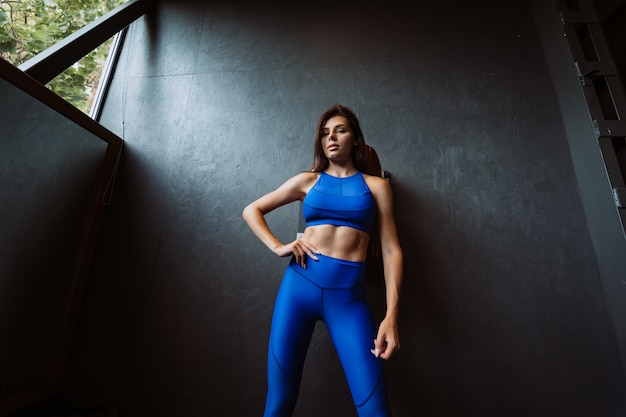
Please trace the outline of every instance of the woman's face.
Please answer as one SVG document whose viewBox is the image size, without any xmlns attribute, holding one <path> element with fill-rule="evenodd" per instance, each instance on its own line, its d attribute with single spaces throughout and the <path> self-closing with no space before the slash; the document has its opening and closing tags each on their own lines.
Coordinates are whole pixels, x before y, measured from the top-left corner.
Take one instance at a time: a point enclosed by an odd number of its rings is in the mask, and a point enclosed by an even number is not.
<svg viewBox="0 0 626 417">
<path fill-rule="evenodd" d="M 321 132 L 321 143 L 325 156 L 331 161 L 339 161 L 352 158 L 352 150 L 356 143 L 348 121 L 344 116 L 334 116 L 327 121 L 324 125 Z"/>
</svg>

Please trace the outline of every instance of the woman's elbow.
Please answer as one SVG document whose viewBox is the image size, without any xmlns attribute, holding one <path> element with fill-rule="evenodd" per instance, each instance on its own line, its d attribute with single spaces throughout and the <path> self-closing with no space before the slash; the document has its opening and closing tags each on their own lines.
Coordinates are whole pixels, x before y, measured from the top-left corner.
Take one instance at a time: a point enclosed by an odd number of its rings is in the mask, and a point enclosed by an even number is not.
<svg viewBox="0 0 626 417">
<path fill-rule="evenodd" d="M 391 259 L 398 259 L 402 260 L 403 254 L 403 252 L 401 247 L 398 242 L 395 242 L 391 243 L 386 243 L 382 245 L 382 252 L 384 257 Z"/>
<path fill-rule="evenodd" d="M 249 221 L 252 215 L 252 211 L 254 210 L 253 206 L 250 204 L 245 207 L 244 208 L 242 212 L 242 216 L 244 220 Z"/>
<path fill-rule="evenodd" d="M 263 215 L 263 214 L 259 208 L 257 207 L 252 203 L 251 203 L 244 208 L 242 212 L 242 216 L 245 221 L 249 223 L 254 220 Z"/>
</svg>

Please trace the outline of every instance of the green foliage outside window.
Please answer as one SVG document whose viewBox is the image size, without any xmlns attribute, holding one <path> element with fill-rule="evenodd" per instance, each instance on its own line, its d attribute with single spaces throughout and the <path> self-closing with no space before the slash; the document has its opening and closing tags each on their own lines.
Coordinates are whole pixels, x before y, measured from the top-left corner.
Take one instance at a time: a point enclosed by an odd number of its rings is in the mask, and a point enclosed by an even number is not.
<svg viewBox="0 0 626 417">
<path fill-rule="evenodd" d="M 0 0 L 0 57 L 16 66 L 20 65 L 44 50 L 127 1 L 122 0 Z M 110 39 L 53 80 L 47 85 L 51 90 L 83 111 L 88 114 L 111 43 Z"/>
</svg>

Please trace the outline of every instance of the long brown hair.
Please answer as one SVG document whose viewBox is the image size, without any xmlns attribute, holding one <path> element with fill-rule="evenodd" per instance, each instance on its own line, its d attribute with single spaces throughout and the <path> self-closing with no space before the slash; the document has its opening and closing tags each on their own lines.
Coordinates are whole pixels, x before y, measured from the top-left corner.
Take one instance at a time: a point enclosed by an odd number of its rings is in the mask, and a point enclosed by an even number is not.
<svg viewBox="0 0 626 417">
<path fill-rule="evenodd" d="M 381 176 L 380 164 L 373 148 L 365 144 L 364 136 L 361 129 L 359 121 L 352 109 L 344 105 L 336 104 L 324 112 L 320 117 L 317 123 L 314 141 L 314 159 L 311 172 L 321 172 L 328 168 L 330 162 L 324 153 L 321 140 L 323 130 L 326 123 L 330 118 L 337 116 L 341 116 L 347 119 L 351 131 L 357 144 L 353 147 L 352 162 L 357 170 L 367 174 Z"/>
</svg>

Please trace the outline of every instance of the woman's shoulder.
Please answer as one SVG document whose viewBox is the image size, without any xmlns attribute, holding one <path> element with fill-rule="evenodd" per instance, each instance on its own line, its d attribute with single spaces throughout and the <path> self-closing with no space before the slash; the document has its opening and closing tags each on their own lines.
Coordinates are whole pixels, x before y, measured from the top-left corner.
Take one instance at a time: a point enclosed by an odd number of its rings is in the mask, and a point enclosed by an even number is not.
<svg viewBox="0 0 626 417">
<path fill-rule="evenodd" d="M 318 172 L 305 171 L 294 175 L 287 180 L 284 185 L 291 187 L 294 187 L 298 189 L 306 192 L 313 184 L 319 176 Z"/>
<path fill-rule="evenodd" d="M 307 171 L 303 171 L 293 176 L 291 179 L 297 182 L 307 183 L 316 180 L 320 176 L 320 172 Z"/>
<path fill-rule="evenodd" d="M 374 196 L 375 197 L 380 196 L 382 197 L 391 194 L 391 188 L 389 182 L 385 179 L 375 175 L 370 175 L 363 173 L 363 177 L 368 187 Z"/>
<path fill-rule="evenodd" d="M 387 187 L 389 186 L 389 182 L 385 179 L 375 175 L 370 175 L 365 173 L 361 173 L 368 186 L 372 187 L 372 186 L 377 188 L 382 187 Z"/>
</svg>

